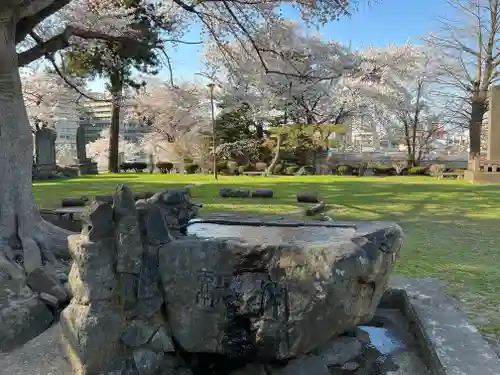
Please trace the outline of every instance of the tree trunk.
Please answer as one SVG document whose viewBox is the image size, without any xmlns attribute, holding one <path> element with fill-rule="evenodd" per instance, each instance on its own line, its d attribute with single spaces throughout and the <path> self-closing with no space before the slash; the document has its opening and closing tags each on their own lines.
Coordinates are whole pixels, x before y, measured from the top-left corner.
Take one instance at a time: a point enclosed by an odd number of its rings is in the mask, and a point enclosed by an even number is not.
<svg viewBox="0 0 500 375">
<path fill-rule="evenodd" d="M 254 123 L 254 124 L 256 131 L 256 136 L 259 140 L 260 139 L 264 138 L 264 129 L 262 124 L 260 123 Z"/>
<path fill-rule="evenodd" d="M 472 101 L 471 118 L 469 124 L 470 149 L 469 154 L 469 159 L 472 160 L 477 157 L 478 158 L 480 157 L 481 147 L 481 134 L 482 126 L 484 115 L 486 111 L 486 104 L 484 100 L 477 98 Z"/>
<path fill-rule="evenodd" d="M 120 107 L 123 87 L 122 74 L 118 70 L 111 78 L 111 92 L 113 101 L 112 108 L 112 114 L 110 130 L 110 139 L 108 161 L 108 171 L 111 173 L 119 173 L 119 145 L 120 123 Z"/>
<path fill-rule="evenodd" d="M 13 254 L 10 244 L 17 240 L 22 245 L 24 256 L 22 262 L 29 256 L 31 265 L 35 267 L 37 262 L 41 265 L 42 259 L 49 260 L 51 253 L 68 258 L 67 237 L 71 233 L 42 220 L 37 208 L 32 191 L 33 140 L 30 125 L 24 104 L 18 67 L 15 43 L 15 17 L 3 10 L 0 15 L 0 173 L 0 268 L 14 277 L 24 277 L 24 271 L 13 262 Z"/>
<path fill-rule="evenodd" d="M 282 139 L 282 136 L 279 132 L 277 135 L 277 141 L 275 154 L 271 163 L 268 167 L 265 172 L 266 175 L 272 175 L 273 173 L 273 171 L 279 160 L 280 154 L 281 143 Z"/>
</svg>

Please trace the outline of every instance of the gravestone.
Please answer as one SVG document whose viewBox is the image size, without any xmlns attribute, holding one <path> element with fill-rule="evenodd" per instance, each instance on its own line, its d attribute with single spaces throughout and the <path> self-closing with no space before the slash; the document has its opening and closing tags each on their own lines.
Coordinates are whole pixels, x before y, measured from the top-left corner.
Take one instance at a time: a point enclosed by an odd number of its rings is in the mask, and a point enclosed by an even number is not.
<svg viewBox="0 0 500 375">
<path fill-rule="evenodd" d="M 85 163 L 87 160 L 86 152 L 85 137 L 85 131 L 84 127 L 80 126 L 79 126 L 77 130 L 76 139 L 77 154 L 78 162 L 81 163 Z"/>
<path fill-rule="evenodd" d="M 85 133 L 85 128 L 80 125 L 77 130 L 76 138 L 77 154 L 79 173 L 81 175 L 94 174 L 98 174 L 97 163 L 93 162 L 91 159 L 87 158 L 86 152 Z"/>
<path fill-rule="evenodd" d="M 40 178 L 49 178 L 56 170 L 56 158 L 55 141 L 57 137 L 55 130 L 47 127 L 43 127 L 35 133 L 36 154 L 36 160 L 38 176 Z"/>
</svg>

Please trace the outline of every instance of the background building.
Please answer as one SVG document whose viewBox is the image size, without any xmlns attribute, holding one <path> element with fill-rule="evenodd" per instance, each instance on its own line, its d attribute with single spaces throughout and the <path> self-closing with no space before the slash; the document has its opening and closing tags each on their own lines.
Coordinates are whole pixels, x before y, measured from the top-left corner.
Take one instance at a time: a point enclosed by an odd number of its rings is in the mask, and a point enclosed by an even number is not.
<svg viewBox="0 0 500 375">
<path fill-rule="evenodd" d="M 89 101 L 86 105 L 87 111 L 85 114 L 80 116 L 79 123 L 85 130 L 85 143 L 87 144 L 96 140 L 100 137 L 102 131 L 109 129 L 111 125 L 112 113 L 112 104 L 108 102 Z M 137 123 L 133 121 L 125 121 L 125 115 L 123 109 L 120 113 L 120 133 L 126 142 L 139 143 L 141 136 L 145 133 L 145 129 Z M 147 162 L 147 156 L 145 153 L 141 152 L 135 161 L 142 161 Z"/>
</svg>

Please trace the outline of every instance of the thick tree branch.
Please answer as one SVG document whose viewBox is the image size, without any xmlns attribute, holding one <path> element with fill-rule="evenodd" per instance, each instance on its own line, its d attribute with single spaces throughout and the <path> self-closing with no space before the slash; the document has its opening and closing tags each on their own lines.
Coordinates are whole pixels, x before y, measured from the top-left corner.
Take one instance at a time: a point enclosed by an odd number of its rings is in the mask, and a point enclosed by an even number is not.
<svg viewBox="0 0 500 375">
<path fill-rule="evenodd" d="M 180 0 L 172 0 L 174 3 L 178 5 L 186 11 L 192 13 L 198 13 L 193 5 L 190 5 Z"/>
<path fill-rule="evenodd" d="M 66 5 L 70 3 L 71 0 L 51 0 L 48 6 L 41 8 L 38 12 L 31 15 L 23 15 L 17 24 L 16 29 L 16 43 L 18 43 L 25 39 L 31 30 L 32 31 L 35 26 L 61 9 Z"/>
<path fill-rule="evenodd" d="M 22 0 L 20 6 L 21 11 L 20 18 L 23 18 L 32 16 L 38 13 L 44 9 L 50 6 L 54 3 L 55 0 Z"/>
<path fill-rule="evenodd" d="M 22 67 L 48 54 L 52 54 L 70 46 L 70 38 L 75 36 L 84 39 L 92 39 L 113 42 L 119 42 L 125 44 L 146 44 L 134 38 L 123 36 L 113 36 L 97 32 L 80 29 L 72 26 L 68 26 L 65 31 L 42 43 L 28 50 L 18 54 L 19 66 Z M 155 44 L 149 46 L 152 48 L 159 48 L 163 45 Z"/>
</svg>

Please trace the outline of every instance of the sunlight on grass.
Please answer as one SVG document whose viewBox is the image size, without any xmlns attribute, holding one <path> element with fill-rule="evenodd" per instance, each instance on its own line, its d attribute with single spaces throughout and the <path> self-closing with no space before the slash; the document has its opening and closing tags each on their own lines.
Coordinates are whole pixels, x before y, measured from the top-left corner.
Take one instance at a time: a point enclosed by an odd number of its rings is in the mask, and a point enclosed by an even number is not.
<svg viewBox="0 0 500 375">
<path fill-rule="evenodd" d="M 477 317 L 479 326 L 490 332 L 498 333 L 500 325 L 500 266 L 498 219 L 500 215 L 500 188 L 496 185 L 472 185 L 458 180 L 439 180 L 427 177 L 380 177 L 302 176 L 245 177 L 222 176 L 216 181 L 210 175 L 108 174 L 67 180 L 34 183 L 33 191 L 41 208 L 57 207 L 63 197 L 88 196 L 113 193 L 118 184 L 126 184 L 134 191 L 155 191 L 192 184 L 201 184 L 192 189 L 193 198 L 204 203 L 203 213 L 222 212 L 241 212 L 258 214 L 299 215 L 305 206 L 296 202 L 295 193 L 303 191 L 317 191 L 327 205 L 327 215 L 337 220 L 384 220 L 398 222 L 405 230 L 405 241 L 396 270 L 398 274 L 410 277 L 432 277 L 446 281 L 452 294 L 463 301 L 469 314 Z M 227 199 L 219 197 L 219 190 L 222 186 L 241 189 L 272 188 L 275 194 L 273 199 Z"/>
</svg>

